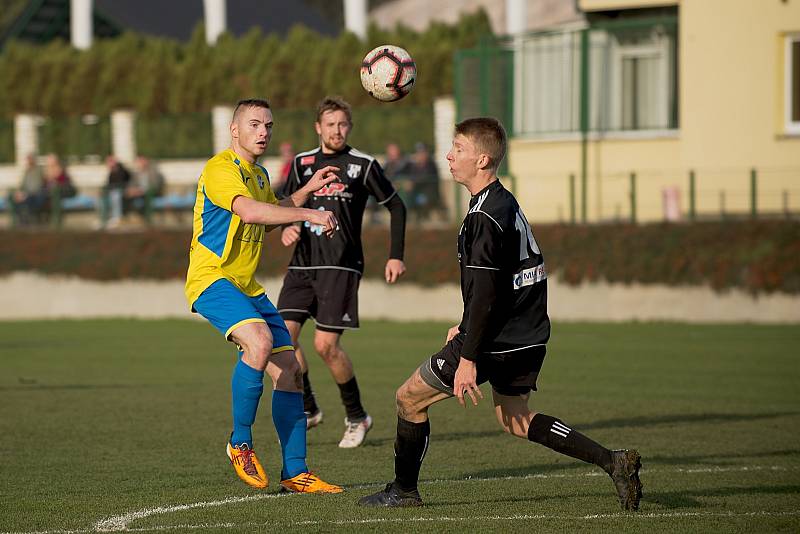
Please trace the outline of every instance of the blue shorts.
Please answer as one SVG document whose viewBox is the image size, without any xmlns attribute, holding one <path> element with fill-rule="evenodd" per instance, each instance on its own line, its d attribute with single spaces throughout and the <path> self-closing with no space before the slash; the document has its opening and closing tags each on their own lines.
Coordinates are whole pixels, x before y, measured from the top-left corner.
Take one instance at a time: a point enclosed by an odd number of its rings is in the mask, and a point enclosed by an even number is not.
<svg viewBox="0 0 800 534">
<path fill-rule="evenodd" d="M 273 339 L 272 354 L 288 350 L 293 350 L 292 340 L 284 321 L 274 306 L 264 294 L 253 297 L 247 296 L 227 279 L 220 279 L 205 289 L 193 304 L 193 308 L 205 318 L 228 339 L 235 329 L 247 323 L 266 323 L 271 332 Z"/>
</svg>

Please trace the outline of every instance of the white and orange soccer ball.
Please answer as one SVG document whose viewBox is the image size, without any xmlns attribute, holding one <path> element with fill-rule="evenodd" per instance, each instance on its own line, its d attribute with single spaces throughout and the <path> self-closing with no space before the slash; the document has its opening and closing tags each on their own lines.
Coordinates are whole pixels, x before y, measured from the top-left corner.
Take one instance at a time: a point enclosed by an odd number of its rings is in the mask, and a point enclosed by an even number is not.
<svg viewBox="0 0 800 534">
<path fill-rule="evenodd" d="M 369 94 L 380 101 L 389 102 L 399 100 L 408 94 L 413 88 L 416 78 L 416 65 L 410 54 L 403 48 L 392 45 L 382 45 L 375 48 L 366 55 L 363 61 L 360 73 L 362 85 Z"/>
</svg>

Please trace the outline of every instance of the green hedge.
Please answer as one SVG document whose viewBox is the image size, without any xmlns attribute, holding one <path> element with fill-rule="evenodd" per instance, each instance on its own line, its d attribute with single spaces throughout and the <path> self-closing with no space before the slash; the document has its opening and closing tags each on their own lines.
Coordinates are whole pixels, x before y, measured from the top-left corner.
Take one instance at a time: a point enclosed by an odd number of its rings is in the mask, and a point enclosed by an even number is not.
<svg viewBox="0 0 800 534">
<path fill-rule="evenodd" d="M 672 286 L 710 286 L 718 290 L 737 288 L 756 294 L 774 292 L 800 294 L 800 224 L 793 222 L 751 222 L 701 223 L 691 225 L 668 225 L 536 226 L 534 233 L 545 255 L 549 271 L 571 284 L 601 280 L 622 283 L 664 284 Z M 185 231 L 153 231 L 126 234 L 65 232 L 7 232 L 0 232 L 0 275 L 18 271 L 34 271 L 50 274 L 70 274 L 89 279 L 110 280 L 130 278 L 151 279 L 179 279 L 185 276 L 190 233 Z M 427 285 L 458 282 L 455 240 L 456 229 L 429 230 L 408 229 L 405 282 Z M 368 278 L 381 278 L 388 251 L 387 229 L 365 229 L 364 240 Z M 260 271 L 261 276 L 283 275 L 291 251 L 280 245 L 277 231 L 268 235 Z"/>
<path fill-rule="evenodd" d="M 8 120 L 0 118 L 0 163 L 10 163 L 14 162 L 15 155 L 14 132 L 14 125 L 13 120 Z"/>
<path fill-rule="evenodd" d="M 417 64 L 419 76 L 413 94 L 392 106 L 429 106 L 436 97 L 452 93 L 453 82 L 452 57 L 457 49 L 473 47 L 483 37 L 491 36 L 491 27 L 485 12 L 463 16 L 455 26 L 437 23 L 420 33 L 401 27 L 390 32 L 371 26 L 365 43 L 345 31 L 337 37 L 324 36 L 301 26 L 293 27 L 283 39 L 274 34 L 264 35 L 256 28 L 238 38 L 225 33 L 213 47 L 207 46 L 202 25 L 198 25 L 188 43 L 128 33 L 114 39 L 97 40 L 89 50 L 79 51 L 60 40 L 41 46 L 10 41 L 0 54 L 0 117 L 24 111 L 54 117 L 89 114 L 106 115 L 118 108 L 130 108 L 145 116 L 207 112 L 215 105 L 253 96 L 267 96 L 277 109 L 310 109 L 326 94 L 342 94 L 354 107 L 385 106 L 370 97 L 361 87 L 359 72 L 364 55 L 375 46 L 390 43 L 405 47 L 411 52 Z"/>
</svg>

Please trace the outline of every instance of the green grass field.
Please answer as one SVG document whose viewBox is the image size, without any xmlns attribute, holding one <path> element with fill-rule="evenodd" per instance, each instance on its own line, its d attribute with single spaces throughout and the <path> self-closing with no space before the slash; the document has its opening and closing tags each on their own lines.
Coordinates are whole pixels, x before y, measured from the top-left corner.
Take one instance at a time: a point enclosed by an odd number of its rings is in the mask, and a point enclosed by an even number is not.
<svg viewBox="0 0 800 534">
<path fill-rule="evenodd" d="M 643 455 L 644 497 L 639 514 L 620 512 L 609 478 L 598 470 L 532 443 L 502 434 L 494 420 L 488 384 L 482 387 L 486 399 L 480 406 L 464 409 L 451 400 L 431 408 L 432 440 L 421 475 L 424 509 L 366 510 L 355 505 L 357 498 L 379 488 L 393 476 L 394 390 L 424 357 L 440 347 L 449 324 L 368 323 L 343 339 L 355 363 L 364 403 L 376 422 L 363 448 L 340 451 L 343 412 L 335 385 L 318 358 L 310 360 L 315 389 L 326 416 L 324 424 L 309 433 L 309 464 L 325 478 L 346 485 L 346 493 L 326 496 L 277 494 L 280 455 L 269 412 L 270 394 L 264 396 L 254 431 L 256 447 L 273 482 L 268 491 L 251 490 L 236 478 L 223 452 L 230 425 L 229 381 L 235 354 L 207 323 L 187 321 L 0 322 L 0 532 L 89 532 L 101 529 L 210 532 L 283 531 L 296 526 L 310 532 L 337 530 L 551 532 L 799 532 L 800 516 L 800 329 L 796 326 L 697 326 L 677 324 L 556 324 L 533 407 L 556 416 L 611 448 L 637 447 Z"/>
</svg>

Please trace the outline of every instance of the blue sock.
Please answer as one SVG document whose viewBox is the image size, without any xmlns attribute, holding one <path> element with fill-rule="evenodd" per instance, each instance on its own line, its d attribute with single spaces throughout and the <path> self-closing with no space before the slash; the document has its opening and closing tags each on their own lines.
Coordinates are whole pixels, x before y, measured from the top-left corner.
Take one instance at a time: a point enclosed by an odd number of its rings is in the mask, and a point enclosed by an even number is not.
<svg viewBox="0 0 800 534">
<path fill-rule="evenodd" d="M 234 369 L 232 380 L 233 432 L 230 440 L 232 445 L 246 444 L 252 449 L 252 437 L 251 428 L 255 420 L 258 404 L 263 391 L 263 384 L 264 372 L 256 370 L 245 363 L 240 359 Z"/>
<path fill-rule="evenodd" d="M 283 467 L 281 477 L 284 481 L 308 470 L 306 463 L 306 418 L 303 408 L 303 396 L 301 392 L 290 392 L 274 390 L 272 401 L 272 417 L 282 447 Z"/>
</svg>

